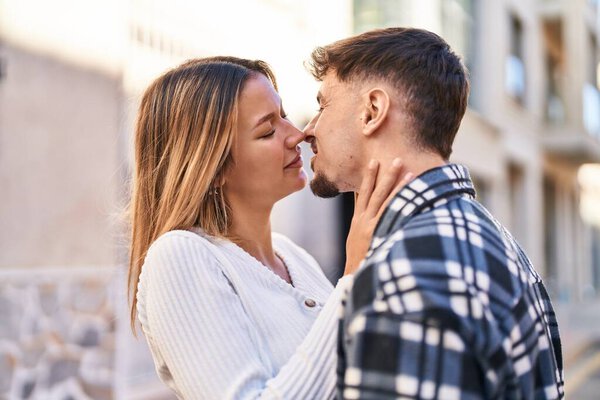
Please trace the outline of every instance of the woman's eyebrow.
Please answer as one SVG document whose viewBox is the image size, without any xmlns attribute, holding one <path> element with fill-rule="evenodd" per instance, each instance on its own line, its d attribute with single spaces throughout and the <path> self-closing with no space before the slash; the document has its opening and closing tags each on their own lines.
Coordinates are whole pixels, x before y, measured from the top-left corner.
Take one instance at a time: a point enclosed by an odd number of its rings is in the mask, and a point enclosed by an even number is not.
<svg viewBox="0 0 600 400">
<path fill-rule="evenodd" d="M 276 113 L 272 112 L 260 118 L 256 124 L 253 129 L 257 128 L 257 127 L 273 118 L 274 118 L 275 114 Z"/>
</svg>

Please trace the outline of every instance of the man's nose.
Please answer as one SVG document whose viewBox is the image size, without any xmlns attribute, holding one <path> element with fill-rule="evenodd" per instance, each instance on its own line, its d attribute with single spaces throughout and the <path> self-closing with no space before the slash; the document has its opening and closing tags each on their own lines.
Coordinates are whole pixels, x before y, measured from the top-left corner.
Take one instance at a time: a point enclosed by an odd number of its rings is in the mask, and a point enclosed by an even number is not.
<svg viewBox="0 0 600 400">
<path fill-rule="evenodd" d="M 310 143 L 314 138 L 314 132 L 315 124 L 318 116 L 314 116 L 308 123 L 304 128 L 303 131 L 305 135 L 305 140 Z"/>
</svg>

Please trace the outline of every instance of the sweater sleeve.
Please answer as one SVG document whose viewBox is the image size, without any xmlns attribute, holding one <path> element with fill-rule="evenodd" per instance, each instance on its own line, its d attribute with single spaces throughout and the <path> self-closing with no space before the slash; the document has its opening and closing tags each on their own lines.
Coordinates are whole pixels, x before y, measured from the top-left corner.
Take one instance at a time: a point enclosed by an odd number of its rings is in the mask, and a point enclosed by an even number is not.
<svg viewBox="0 0 600 400">
<path fill-rule="evenodd" d="M 337 315 L 342 291 L 345 284 L 342 279 L 323 308 L 305 339 L 277 375 L 273 376 L 257 346 L 256 333 L 240 299 L 222 271 L 218 263 L 205 247 L 201 238 L 172 234 L 159 239 L 151 248 L 144 263 L 145 295 L 140 306 L 140 319 L 145 332 L 151 339 L 163 358 L 179 394 L 186 399 L 324 399 L 333 397 L 335 381 Z"/>
</svg>

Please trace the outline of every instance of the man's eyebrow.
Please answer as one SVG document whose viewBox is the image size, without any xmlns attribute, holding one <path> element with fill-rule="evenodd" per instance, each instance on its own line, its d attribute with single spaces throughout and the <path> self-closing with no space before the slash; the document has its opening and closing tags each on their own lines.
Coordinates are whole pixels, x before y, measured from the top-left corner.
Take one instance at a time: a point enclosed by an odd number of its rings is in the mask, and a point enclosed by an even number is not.
<svg viewBox="0 0 600 400">
<path fill-rule="evenodd" d="M 257 128 L 257 127 L 266 122 L 274 118 L 275 114 L 276 113 L 272 112 L 260 118 L 257 123 L 254 127 L 253 129 Z"/>
</svg>

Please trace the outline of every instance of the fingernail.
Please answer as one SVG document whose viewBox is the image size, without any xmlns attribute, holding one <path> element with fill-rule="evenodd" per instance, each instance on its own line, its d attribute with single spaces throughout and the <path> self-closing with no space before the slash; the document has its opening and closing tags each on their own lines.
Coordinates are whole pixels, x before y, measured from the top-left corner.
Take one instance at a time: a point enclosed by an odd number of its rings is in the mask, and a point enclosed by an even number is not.
<svg viewBox="0 0 600 400">
<path fill-rule="evenodd" d="M 402 164 L 402 162 L 400 158 L 395 158 L 392 163 L 393 166 L 396 167 L 400 167 Z"/>
<path fill-rule="evenodd" d="M 377 161 L 373 159 L 371 160 L 370 161 L 368 166 L 372 169 L 376 167 L 377 165 Z"/>
<path fill-rule="evenodd" d="M 411 172 L 407 173 L 405 179 L 408 180 L 412 180 L 414 177 L 413 173 L 409 173 Z"/>
</svg>

